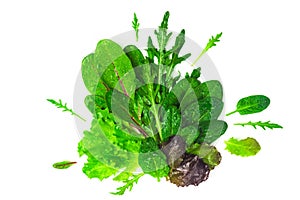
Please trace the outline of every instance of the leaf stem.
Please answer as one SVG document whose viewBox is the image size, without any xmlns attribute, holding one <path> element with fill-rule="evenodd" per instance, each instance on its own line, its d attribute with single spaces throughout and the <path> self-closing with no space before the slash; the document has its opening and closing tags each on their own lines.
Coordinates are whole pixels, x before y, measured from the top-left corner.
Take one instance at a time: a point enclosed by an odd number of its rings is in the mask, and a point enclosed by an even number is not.
<svg viewBox="0 0 300 200">
<path fill-rule="evenodd" d="M 237 110 L 236 110 L 234 111 L 233 111 L 229 113 L 226 114 L 226 116 L 232 115 L 233 114 L 237 112 Z"/>
<path fill-rule="evenodd" d="M 206 53 L 205 49 L 203 49 L 199 56 L 198 56 L 192 64 L 191 66 L 195 66 L 195 65 L 202 56 Z"/>
</svg>

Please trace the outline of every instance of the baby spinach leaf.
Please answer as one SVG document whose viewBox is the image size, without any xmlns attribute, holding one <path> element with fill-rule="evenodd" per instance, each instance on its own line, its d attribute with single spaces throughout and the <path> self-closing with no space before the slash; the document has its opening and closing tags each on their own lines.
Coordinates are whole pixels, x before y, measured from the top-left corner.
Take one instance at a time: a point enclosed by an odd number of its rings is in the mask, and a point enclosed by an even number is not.
<svg viewBox="0 0 300 200">
<path fill-rule="evenodd" d="M 138 162 L 144 173 L 146 173 L 158 179 L 167 175 L 169 171 L 169 168 L 167 164 L 167 158 L 159 148 L 157 143 L 156 142 L 153 137 L 149 137 L 144 139 L 143 138 L 140 149 L 140 153 L 138 156 Z"/>
<path fill-rule="evenodd" d="M 160 178 L 165 177 L 168 175 L 170 169 L 167 163 L 167 159 L 164 153 L 160 150 L 155 150 L 157 151 L 154 151 L 146 153 L 140 153 L 138 157 L 138 161 L 139 165 L 142 169 L 144 173 L 148 174 L 156 178 L 157 178 L 158 181 L 160 181 Z"/>
<path fill-rule="evenodd" d="M 53 164 L 53 167 L 57 169 L 66 169 L 77 163 L 78 162 L 65 161 L 61 161 L 63 162 L 58 162 Z"/>
<path fill-rule="evenodd" d="M 212 97 L 214 97 L 221 100 L 223 97 L 223 91 L 222 86 L 220 82 L 216 80 L 212 80 L 205 82 L 200 85 L 197 89 L 200 92 L 196 93 L 198 95 L 198 99 L 203 99 L 209 96 Z"/>
<path fill-rule="evenodd" d="M 112 89 L 117 89 L 122 92 L 126 95 L 131 94 L 135 89 L 135 77 L 133 73 L 129 73 L 132 69 L 131 61 L 129 59 L 126 55 L 122 48 L 116 43 L 111 40 L 106 39 L 98 42 L 96 50 L 94 56 L 94 62 L 97 66 L 101 66 L 98 70 L 101 75 L 101 78 L 108 87 Z M 124 77 L 126 74 L 126 78 Z"/>
<path fill-rule="evenodd" d="M 198 127 L 198 125 L 191 125 L 193 126 L 188 126 L 184 128 L 180 129 L 177 135 L 181 136 L 185 141 L 187 145 L 188 146 L 189 146 L 194 143 L 194 142 L 199 136 L 199 132 L 200 134 Z"/>
<path fill-rule="evenodd" d="M 189 104 L 186 109 L 183 110 L 182 119 L 184 126 L 186 126 L 197 123 L 202 121 L 213 120 L 217 119 L 221 113 L 223 108 L 223 103 L 220 99 L 213 98 L 208 97 L 200 101 Z"/>
<path fill-rule="evenodd" d="M 199 122 L 204 121 L 212 119 L 217 119 L 221 113 L 223 109 L 224 104 L 220 99 L 207 97 L 208 98 L 202 99 L 204 100 L 199 101 L 199 107 L 201 116 L 200 117 Z"/>
<path fill-rule="evenodd" d="M 130 59 L 133 69 L 134 67 L 136 77 L 143 83 L 145 82 L 145 78 L 151 74 L 146 74 L 147 72 L 146 66 L 144 66 L 146 62 L 146 61 L 142 53 L 136 46 L 132 45 L 129 45 L 124 48 L 124 51 L 129 59 Z"/>
<path fill-rule="evenodd" d="M 176 135 L 180 126 L 181 122 L 181 115 L 179 110 L 174 106 L 170 106 L 165 112 L 162 118 L 162 140 L 163 142 L 167 141 L 170 136 Z"/>
<path fill-rule="evenodd" d="M 229 140 L 225 141 L 226 147 L 225 149 L 229 151 L 232 154 L 244 157 L 253 156 L 257 154 L 261 149 L 261 148 L 258 142 L 253 138 L 247 137 L 249 138 L 238 140 L 240 139 L 230 138 Z"/>
<path fill-rule="evenodd" d="M 258 113 L 264 110 L 268 107 L 270 103 L 270 99 L 267 97 L 263 95 L 252 95 L 254 96 L 250 96 L 240 99 L 237 104 L 236 109 L 236 110 L 229 113 L 225 116 L 228 116 L 237 112 L 238 112 L 242 115 L 252 114 L 254 113 Z"/>
<path fill-rule="evenodd" d="M 99 71 L 99 70 L 101 67 L 99 64 L 95 63 L 94 57 L 95 57 L 93 53 L 91 54 L 90 54 L 83 59 L 81 68 L 82 78 L 85 85 L 87 89 L 91 94 L 95 94 L 96 93 L 96 89 L 99 83 L 100 81 L 101 83 L 101 75 Z"/>
<path fill-rule="evenodd" d="M 200 136 L 196 139 L 197 143 L 202 143 L 204 142 L 210 144 L 217 140 L 220 137 L 225 133 L 228 127 L 227 123 L 225 121 L 217 120 L 212 120 L 208 121 L 204 121 L 199 123 Z"/>
</svg>

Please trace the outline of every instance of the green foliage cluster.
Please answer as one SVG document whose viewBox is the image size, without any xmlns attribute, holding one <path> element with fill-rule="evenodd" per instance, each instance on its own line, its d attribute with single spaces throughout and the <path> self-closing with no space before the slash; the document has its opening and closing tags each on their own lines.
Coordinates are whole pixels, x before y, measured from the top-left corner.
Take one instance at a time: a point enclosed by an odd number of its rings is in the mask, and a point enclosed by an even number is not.
<svg viewBox="0 0 300 200">
<path fill-rule="evenodd" d="M 82 140 L 78 143 L 78 152 L 80 156 L 86 156 L 86 161 L 82 170 L 88 178 L 96 178 L 101 181 L 110 177 L 115 181 L 122 182 L 124 185 L 117 188 L 115 195 L 123 195 L 126 190 L 130 191 L 143 175 L 147 174 L 157 179 L 165 178 L 178 186 L 197 185 L 208 178 L 209 172 L 219 165 L 222 157 L 217 148 L 212 144 L 225 133 L 228 127 L 227 123 L 219 119 L 224 106 L 222 85 L 218 80 L 200 81 L 201 68 L 197 68 L 183 76 L 174 74 L 175 67 L 187 59 L 191 54 L 180 55 L 180 52 L 185 42 L 185 29 L 176 35 L 175 42 L 171 48 L 167 49 L 168 44 L 173 33 L 168 31 L 169 12 L 166 12 L 160 25 L 154 33 L 157 41 L 157 47 L 153 42 L 153 38 L 149 37 L 145 51 L 131 44 L 123 48 L 113 40 L 105 39 L 98 42 L 94 53 L 89 54 L 83 59 L 81 71 L 84 84 L 90 94 L 85 97 L 84 103 L 93 116 L 89 130 L 84 131 Z M 266 109 L 270 103 L 270 99 L 262 95 L 255 95 L 239 99 L 235 111 L 228 114 L 239 113 L 243 115 L 257 113 Z M 239 139 L 231 138 L 225 142 L 227 150 L 233 154 L 245 157 L 257 154 L 261 147 L 254 138 Z M 282 128 L 281 126 L 270 122 L 251 122 L 245 123 L 238 123 L 234 125 L 268 128 Z M 216 45 L 223 33 L 221 33 L 210 38 L 206 46 L 194 62 L 193 65 L 212 47 Z M 84 120 L 86 120 L 76 113 L 60 100 L 47 99 L 50 103 Z M 77 162 L 63 161 L 53 164 L 53 168 L 66 169 Z M 132 24 L 138 41 L 139 22 L 135 12 Z"/>
</svg>

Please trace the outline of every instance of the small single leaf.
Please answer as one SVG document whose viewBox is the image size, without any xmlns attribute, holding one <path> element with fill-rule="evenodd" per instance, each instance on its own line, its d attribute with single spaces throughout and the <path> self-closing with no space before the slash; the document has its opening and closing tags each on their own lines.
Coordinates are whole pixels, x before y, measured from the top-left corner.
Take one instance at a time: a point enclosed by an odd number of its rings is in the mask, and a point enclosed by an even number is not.
<svg viewBox="0 0 300 200">
<path fill-rule="evenodd" d="M 256 126 L 258 126 L 262 128 L 264 130 L 266 130 L 266 128 L 272 129 L 277 128 L 284 128 L 280 125 L 275 123 L 270 123 L 270 121 L 264 122 L 259 121 L 257 122 L 252 122 L 250 121 L 246 123 L 236 123 L 233 125 L 237 125 L 244 126 L 242 127 L 249 125 L 247 126 L 251 126 L 256 129 Z"/>
<path fill-rule="evenodd" d="M 252 114 L 254 113 L 258 113 L 264 110 L 268 107 L 270 103 L 270 99 L 267 97 L 263 95 L 253 95 L 240 99 L 238 102 L 236 108 L 236 110 L 227 114 L 226 116 L 228 116 L 237 112 L 238 112 L 242 115 Z"/>
<path fill-rule="evenodd" d="M 240 140 L 233 138 L 231 138 L 227 141 L 225 141 L 226 147 L 225 149 L 229 151 L 232 154 L 244 157 L 253 156 L 257 154 L 261 149 L 261 148 L 258 142 L 253 138 L 248 137 L 248 138 Z"/>
<path fill-rule="evenodd" d="M 67 107 L 67 103 L 64 103 L 64 105 L 61 99 L 58 100 L 60 101 L 56 101 L 52 99 L 47 99 L 47 101 L 54 105 L 58 108 L 63 109 L 62 112 L 68 112 L 77 117 L 80 119 L 85 122 L 87 120 L 85 119 L 78 114 L 76 113 L 71 109 Z"/>
<path fill-rule="evenodd" d="M 132 26 L 135 31 L 136 35 L 136 41 L 138 41 L 138 37 L 139 27 L 140 23 L 139 25 L 138 19 L 136 15 L 136 13 L 134 13 L 134 18 L 132 22 Z"/>
<path fill-rule="evenodd" d="M 77 163 L 78 162 L 65 161 L 61 161 L 63 162 L 58 162 L 53 164 L 53 167 L 57 169 L 66 169 Z"/>
<path fill-rule="evenodd" d="M 125 184 L 125 185 L 118 188 L 116 189 L 119 191 L 115 192 L 111 192 L 111 194 L 118 195 L 123 195 L 127 189 L 128 190 L 131 191 L 133 187 L 134 182 L 135 183 L 137 184 L 140 177 L 141 177 L 145 174 L 143 173 L 139 174 L 130 176 L 133 178 L 129 179 L 131 177 L 128 177 L 128 179 L 122 182 L 126 183 Z"/>
</svg>

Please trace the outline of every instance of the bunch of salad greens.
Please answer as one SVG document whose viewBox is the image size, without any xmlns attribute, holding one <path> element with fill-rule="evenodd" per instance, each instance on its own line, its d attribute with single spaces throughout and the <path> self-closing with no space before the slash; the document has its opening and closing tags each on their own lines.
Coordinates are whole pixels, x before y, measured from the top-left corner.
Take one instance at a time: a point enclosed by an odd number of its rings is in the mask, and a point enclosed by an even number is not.
<svg viewBox="0 0 300 200">
<path fill-rule="evenodd" d="M 90 94 L 85 99 L 84 103 L 93 116 L 90 129 L 85 131 L 81 140 L 78 145 L 79 156 L 87 155 L 87 160 L 83 167 L 83 172 L 90 178 L 95 178 L 102 180 L 111 177 L 116 181 L 125 183 L 112 194 L 122 195 L 127 190 L 131 190 L 133 186 L 145 173 L 159 180 L 164 178 L 178 186 L 197 185 L 208 178 L 209 174 L 221 161 L 221 155 L 213 143 L 225 133 L 228 126 L 226 122 L 218 119 L 223 109 L 223 91 L 221 83 L 216 80 L 200 82 L 201 69 L 197 68 L 183 76 L 179 75 L 174 76 L 175 67 L 189 58 L 191 54 L 181 55 L 180 52 L 185 42 L 185 29 L 176 36 L 175 44 L 168 50 L 167 45 L 172 35 L 168 30 L 169 12 L 166 12 L 160 25 L 155 32 L 157 47 L 153 42 L 153 38 L 149 37 L 146 51 L 142 50 L 133 45 L 129 45 L 123 48 L 114 41 L 106 39 L 99 41 L 95 51 L 84 58 L 82 62 L 82 77 L 85 85 Z M 226 115 L 238 112 L 242 115 L 260 112 L 267 108 L 270 103 L 269 97 L 261 95 L 254 95 L 242 99 L 238 102 L 236 110 Z M 232 138 L 226 142 L 226 149 L 233 154 L 241 156 L 253 156 L 261 149 L 259 143 L 253 138 L 240 139 Z M 271 122 L 258 122 L 238 123 L 234 125 L 268 128 L 283 128 L 279 125 Z M 49 102 L 85 121 L 83 117 L 76 113 L 60 100 L 47 99 Z M 196 60 L 193 65 L 212 47 L 218 43 L 222 33 L 210 39 L 208 43 Z M 66 169 L 77 162 L 63 161 L 54 164 L 53 168 Z M 138 41 L 139 22 L 136 14 L 134 14 L 133 27 Z"/>
</svg>

